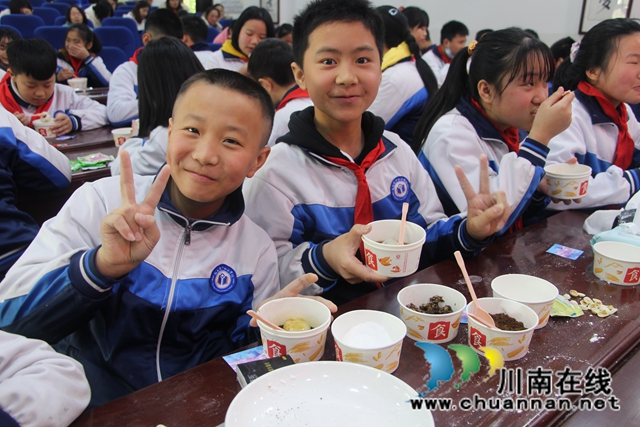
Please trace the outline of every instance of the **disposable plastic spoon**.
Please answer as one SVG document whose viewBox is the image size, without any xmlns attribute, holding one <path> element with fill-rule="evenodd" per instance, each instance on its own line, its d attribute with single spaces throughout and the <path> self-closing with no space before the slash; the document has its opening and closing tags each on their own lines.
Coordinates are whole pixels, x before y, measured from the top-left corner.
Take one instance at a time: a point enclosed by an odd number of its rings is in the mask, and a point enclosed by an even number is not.
<svg viewBox="0 0 640 427">
<path fill-rule="evenodd" d="M 259 320 L 268 326 L 274 329 L 282 331 L 286 331 L 283 328 L 267 320 L 254 311 L 249 309 L 246 313 L 257 320 Z"/>
<path fill-rule="evenodd" d="M 475 309 L 474 313 L 467 313 L 469 317 L 471 317 L 476 321 L 488 327 L 492 328 L 496 328 L 495 322 L 489 313 L 482 308 L 479 303 L 472 284 L 468 275 L 465 265 L 464 261 L 460 252 L 456 251 L 454 255 L 459 266 L 461 270 L 470 293 L 474 303 Z"/>
<path fill-rule="evenodd" d="M 402 213 L 401 222 L 398 241 L 398 245 L 403 245 L 404 243 L 404 238 L 406 222 L 406 219 L 408 211 L 409 204 L 405 202 L 402 206 Z"/>
</svg>

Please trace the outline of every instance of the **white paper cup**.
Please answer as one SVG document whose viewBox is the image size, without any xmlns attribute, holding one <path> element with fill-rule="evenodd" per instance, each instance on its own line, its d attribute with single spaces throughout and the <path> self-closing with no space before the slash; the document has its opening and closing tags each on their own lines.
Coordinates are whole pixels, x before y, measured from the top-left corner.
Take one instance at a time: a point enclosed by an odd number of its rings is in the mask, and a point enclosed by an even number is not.
<svg viewBox="0 0 640 427">
<path fill-rule="evenodd" d="M 483 309 L 492 314 L 505 313 L 523 323 L 526 329 L 522 331 L 506 331 L 489 328 L 477 322 L 469 315 L 468 332 L 469 344 L 476 352 L 483 354 L 478 348 L 488 346 L 496 348 L 502 355 L 505 361 L 517 360 L 525 356 L 528 352 L 530 343 L 534 330 L 538 323 L 538 316 L 532 309 L 521 303 L 503 298 L 480 298 L 479 302 Z M 468 304 L 468 313 L 475 313 L 475 306 L 473 301 Z"/>
<path fill-rule="evenodd" d="M 588 185 L 592 170 L 588 165 L 576 164 L 559 163 L 545 166 L 545 177 L 548 189 L 548 195 L 556 199 L 567 200 L 571 200 L 584 197 L 587 193 Z"/>
<path fill-rule="evenodd" d="M 366 365 L 390 373 L 394 372 L 398 367 L 403 340 L 406 334 L 406 326 L 400 319 L 388 313 L 374 310 L 354 310 L 337 317 L 330 328 L 334 338 L 336 355 L 336 360 Z M 350 343 L 344 340 L 351 329 L 367 322 L 375 323 L 383 328 L 389 336 L 389 340 L 383 345 L 363 345 Z"/>
<path fill-rule="evenodd" d="M 620 285 L 629 286 L 640 284 L 640 247 L 626 243 L 610 241 L 601 241 L 593 245 L 594 256 L 593 269 L 595 275 L 599 278 L 608 282 Z"/>
<path fill-rule="evenodd" d="M 543 279 L 532 276 L 520 274 L 509 274 L 496 277 L 491 284 L 494 297 L 510 299 L 521 303 L 529 307 L 535 311 L 539 318 L 538 324 L 535 329 L 540 329 L 547 325 L 551 309 L 554 301 L 559 293 L 557 287 L 551 283 Z"/>
<path fill-rule="evenodd" d="M 284 324 L 286 320 L 293 318 L 301 318 L 306 320 L 313 329 L 306 331 L 292 332 L 275 330 L 258 320 L 258 325 L 261 333 L 264 352 L 269 357 L 276 357 L 289 354 L 296 363 L 318 360 L 323 356 L 327 333 L 331 318 L 330 310 L 323 304 L 313 299 L 298 297 L 283 298 L 270 301 L 262 306 L 259 310 L 259 314 L 275 324 L 280 326 Z"/>
<path fill-rule="evenodd" d="M 399 235 L 401 220 L 381 220 L 370 223 L 373 229 L 367 234 L 362 236 L 365 252 L 365 264 L 372 270 L 386 277 L 402 277 L 410 275 L 417 270 L 420 260 L 421 250 L 426 238 L 426 232 L 421 226 L 407 221 L 405 228 L 404 245 L 380 243 L 390 239 L 397 241 Z"/>
<path fill-rule="evenodd" d="M 86 89 L 87 87 L 87 78 L 85 77 L 80 77 L 76 78 L 71 78 L 67 80 L 68 85 L 73 88 L 78 89 Z"/>
<path fill-rule="evenodd" d="M 445 343 L 454 339 L 457 335 L 462 313 L 467 302 L 463 294 L 452 288 L 436 284 L 416 284 L 404 288 L 398 293 L 397 298 L 400 308 L 400 316 L 407 327 L 407 337 L 417 341 L 425 341 L 435 343 Z M 454 312 L 446 314 L 431 314 L 423 313 L 407 308 L 408 304 L 412 303 L 418 306 L 428 303 L 432 296 L 442 296 L 445 305 L 449 305 Z"/>
<path fill-rule="evenodd" d="M 55 135 L 51 129 L 51 127 L 56 123 L 52 120 L 44 121 L 41 118 L 32 122 L 35 130 L 41 135 L 46 138 L 55 137 Z"/>
<path fill-rule="evenodd" d="M 119 147 L 123 145 L 126 141 L 132 137 L 132 129 L 133 128 L 130 127 L 126 128 L 112 129 L 112 133 L 116 147 Z"/>
</svg>

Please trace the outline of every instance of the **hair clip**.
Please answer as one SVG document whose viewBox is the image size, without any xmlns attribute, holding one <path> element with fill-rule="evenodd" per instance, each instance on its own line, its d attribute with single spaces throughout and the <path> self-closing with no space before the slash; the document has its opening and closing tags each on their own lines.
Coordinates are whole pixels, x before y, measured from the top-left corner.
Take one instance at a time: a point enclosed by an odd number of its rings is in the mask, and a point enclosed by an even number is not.
<svg viewBox="0 0 640 427">
<path fill-rule="evenodd" d="M 578 51 L 580 47 L 580 41 L 577 41 L 573 43 L 571 47 L 570 52 L 569 58 L 572 63 L 574 62 L 577 55 Z"/>
<path fill-rule="evenodd" d="M 471 57 L 479 41 L 475 40 L 471 42 L 468 47 L 468 53 L 470 57 Z"/>
</svg>

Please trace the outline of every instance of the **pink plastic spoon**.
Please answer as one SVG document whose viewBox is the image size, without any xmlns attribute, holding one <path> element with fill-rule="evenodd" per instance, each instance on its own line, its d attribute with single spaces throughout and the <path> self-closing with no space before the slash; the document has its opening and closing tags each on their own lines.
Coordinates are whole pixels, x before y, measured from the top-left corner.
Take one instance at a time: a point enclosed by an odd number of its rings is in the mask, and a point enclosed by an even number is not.
<svg viewBox="0 0 640 427">
<path fill-rule="evenodd" d="M 404 238 L 406 222 L 407 213 L 408 213 L 409 204 L 405 202 L 402 206 L 402 213 L 401 222 L 398 241 L 397 245 L 404 245 Z"/>
<path fill-rule="evenodd" d="M 467 313 L 469 317 L 473 318 L 477 322 L 491 328 L 496 328 L 495 322 L 489 313 L 481 307 L 479 303 L 472 284 L 468 275 L 465 265 L 464 261 L 460 252 L 456 251 L 454 255 L 463 275 L 469 291 L 473 300 L 475 309 L 474 313 Z"/>
<path fill-rule="evenodd" d="M 257 320 L 259 320 L 268 326 L 272 328 L 277 330 L 284 331 L 284 329 L 268 320 L 267 320 L 263 317 L 254 311 L 249 309 L 246 313 Z"/>
</svg>

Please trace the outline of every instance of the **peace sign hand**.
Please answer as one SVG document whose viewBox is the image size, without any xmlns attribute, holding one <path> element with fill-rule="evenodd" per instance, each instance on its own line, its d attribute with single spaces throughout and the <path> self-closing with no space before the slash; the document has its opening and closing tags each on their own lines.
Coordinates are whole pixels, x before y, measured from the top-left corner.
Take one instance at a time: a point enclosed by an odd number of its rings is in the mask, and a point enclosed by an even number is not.
<svg viewBox="0 0 640 427">
<path fill-rule="evenodd" d="M 480 176 L 479 191 L 477 194 L 460 166 L 456 164 L 455 168 L 456 174 L 467 200 L 468 208 L 467 221 L 466 228 L 471 237 L 480 241 L 492 235 L 503 228 L 509 217 L 510 213 L 510 208 L 504 191 L 490 192 L 490 185 L 487 156 L 483 155 L 480 158 Z"/>
<path fill-rule="evenodd" d="M 157 176 L 143 202 L 139 205 L 135 199 L 135 189 L 132 169 L 129 155 L 126 150 L 120 150 L 121 165 L 120 186 L 123 205 L 107 215 L 102 221 L 100 229 L 102 241 L 102 245 L 96 254 L 96 266 L 101 273 L 112 278 L 118 278 L 127 274 L 148 257 L 160 238 L 160 232 L 155 221 L 153 214 L 169 179 L 170 171 L 169 166 L 164 166 Z"/>
</svg>

